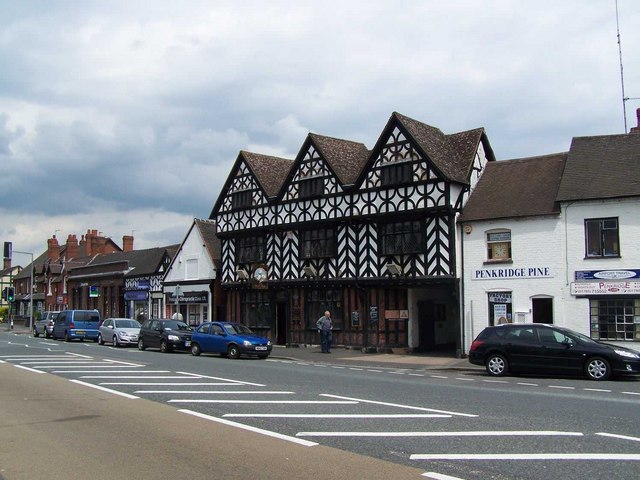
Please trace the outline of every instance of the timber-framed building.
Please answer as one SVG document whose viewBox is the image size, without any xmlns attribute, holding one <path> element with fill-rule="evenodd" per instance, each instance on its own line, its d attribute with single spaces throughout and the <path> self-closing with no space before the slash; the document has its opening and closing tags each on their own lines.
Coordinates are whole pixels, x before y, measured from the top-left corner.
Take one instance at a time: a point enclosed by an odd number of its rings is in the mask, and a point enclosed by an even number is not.
<svg viewBox="0 0 640 480">
<path fill-rule="evenodd" d="M 328 309 L 334 319 L 334 344 L 376 349 L 407 348 L 417 351 L 448 349 L 455 353 L 461 352 L 462 322 L 460 304 L 459 243 L 455 220 L 488 161 L 496 160 L 483 128 L 447 135 L 438 129 L 394 112 L 371 150 L 365 144 L 309 133 L 294 161 L 241 151 L 209 216 L 216 221 L 218 235 L 221 240 L 221 283 L 227 294 L 227 319 L 244 323 L 280 344 L 317 344 L 316 320 Z"/>
</svg>

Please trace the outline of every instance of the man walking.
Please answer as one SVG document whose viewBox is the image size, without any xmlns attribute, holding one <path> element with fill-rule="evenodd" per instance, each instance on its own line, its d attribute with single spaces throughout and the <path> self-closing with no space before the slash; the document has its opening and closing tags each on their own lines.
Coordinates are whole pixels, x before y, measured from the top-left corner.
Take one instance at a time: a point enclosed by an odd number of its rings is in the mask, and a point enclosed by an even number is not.
<svg viewBox="0 0 640 480">
<path fill-rule="evenodd" d="M 329 311 L 325 311 L 324 315 L 318 319 L 316 325 L 319 332 L 321 336 L 321 343 L 322 353 L 331 353 L 330 351 L 332 339 L 332 324 L 331 315 Z"/>
</svg>

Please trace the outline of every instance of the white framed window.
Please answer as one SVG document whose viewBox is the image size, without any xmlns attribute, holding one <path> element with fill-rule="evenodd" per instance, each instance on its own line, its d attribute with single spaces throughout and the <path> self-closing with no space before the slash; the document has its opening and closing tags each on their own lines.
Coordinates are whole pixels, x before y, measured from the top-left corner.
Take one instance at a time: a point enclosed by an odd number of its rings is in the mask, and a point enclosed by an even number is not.
<svg viewBox="0 0 640 480">
<path fill-rule="evenodd" d="M 487 261 L 504 261 L 512 259 L 511 238 L 511 232 L 507 230 L 503 231 L 487 232 Z"/>
</svg>

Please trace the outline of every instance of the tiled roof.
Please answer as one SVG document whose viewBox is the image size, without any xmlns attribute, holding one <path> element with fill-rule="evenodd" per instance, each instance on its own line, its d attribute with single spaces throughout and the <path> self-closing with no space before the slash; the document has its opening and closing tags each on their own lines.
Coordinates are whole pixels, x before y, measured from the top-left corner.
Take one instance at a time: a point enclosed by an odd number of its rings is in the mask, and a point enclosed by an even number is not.
<svg viewBox="0 0 640 480">
<path fill-rule="evenodd" d="M 471 130 L 450 135 L 446 135 L 439 129 L 394 112 L 392 117 L 397 119 L 438 169 L 450 180 L 462 183 L 468 183 L 468 175 L 479 143 L 484 132 L 482 128 Z"/>
<path fill-rule="evenodd" d="M 277 195 L 293 164 L 293 160 L 253 153 L 245 151 L 241 151 L 241 155 L 265 191 L 269 198 L 273 197 Z"/>
<path fill-rule="evenodd" d="M 367 162 L 370 152 L 363 143 L 356 142 L 310 133 L 309 136 L 320 152 L 337 176 L 340 181 L 343 185 L 351 185 L 356 181 L 360 173 Z"/>
<path fill-rule="evenodd" d="M 557 197 L 557 201 L 566 201 L 640 196 L 640 134 L 633 133 L 625 135 L 615 135 L 584 137 L 576 137 L 572 140 L 563 177 Z"/>
<path fill-rule="evenodd" d="M 141 250 L 134 250 L 126 252 L 117 252 L 105 254 L 100 254 L 93 258 L 86 267 L 92 267 L 93 272 L 98 267 L 120 262 L 127 262 L 129 269 L 125 276 L 140 276 L 156 274 L 163 258 L 168 249 L 172 248 L 176 249 L 178 246 L 164 246 Z"/>
<path fill-rule="evenodd" d="M 221 245 L 219 240 L 216 235 L 216 221 L 199 219 L 195 219 L 195 222 L 203 238 L 210 257 L 213 260 L 219 260 L 221 257 Z"/>
<path fill-rule="evenodd" d="M 555 201 L 568 153 L 559 153 L 544 156 L 492 162 L 488 162 L 478 183 L 469 198 L 458 221 L 462 222 L 543 215 L 550 215 L 559 213 L 559 206 Z"/>
</svg>

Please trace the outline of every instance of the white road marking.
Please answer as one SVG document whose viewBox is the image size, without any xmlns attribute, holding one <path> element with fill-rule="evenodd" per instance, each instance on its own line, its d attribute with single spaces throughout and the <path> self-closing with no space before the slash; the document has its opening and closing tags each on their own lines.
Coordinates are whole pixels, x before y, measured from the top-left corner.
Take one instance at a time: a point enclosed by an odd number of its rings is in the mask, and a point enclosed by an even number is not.
<svg viewBox="0 0 640 480">
<path fill-rule="evenodd" d="M 184 409 L 180 409 L 179 412 L 191 415 L 208 420 L 239 428 L 261 434 L 269 436 L 301 445 L 306 446 L 314 446 L 318 445 L 317 443 L 303 440 L 274 432 L 245 425 L 220 418 L 219 418 L 193 411 Z"/>
<path fill-rule="evenodd" d="M 421 475 L 422 476 L 433 479 L 434 480 L 464 480 L 460 478 L 438 473 L 436 472 L 426 472 Z"/>
<path fill-rule="evenodd" d="M 45 372 L 31 368 L 20 365 L 14 365 L 15 367 L 23 369 L 31 372 L 43 374 Z"/>
<path fill-rule="evenodd" d="M 139 390 L 133 393 L 140 394 L 144 393 L 147 394 L 210 394 L 214 395 L 223 394 L 221 395 L 230 394 L 237 394 L 241 395 L 246 394 L 275 395 L 284 395 L 293 394 L 296 392 L 286 391 L 219 391 L 221 390 L 213 391 L 202 391 L 180 390 Z"/>
<path fill-rule="evenodd" d="M 631 392 L 623 391 L 622 394 L 635 395 L 640 395 L 640 392 Z"/>
<path fill-rule="evenodd" d="M 635 441 L 640 442 L 640 438 L 639 437 L 635 437 L 609 433 L 599 432 L 600 433 L 596 433 L 596 435 L 603 436 L 620 439 Z"/>
<path fill-rule="evenodd" d="M 263 384 L 247 382 L 239 380 L 231 379 L 220 377 L 209 376 L 198 374 L 188 372 L 184 372 L 178 371 L 176 373 L 194 377 L 199 378 L 204 378 L 229 382 L 236 384 L 240 384 L 253 386 L 262 387 L 267 386 Z"/>
<path fill-rule="evenodd" d="M 534 383 L 518 382 L 517 385 L 528 386 L 539 386 L 539 385 Z"/>
<path fill-rule="evenodd" d="M 184 376 L 158 375 L 87 375 L 80 377 L 86 379 L 184 379 Z"/>
<path fill-rule="evenodd" d="M 182 383 L 176 382 L 173 383 L 167 382 L 107 382 L 103 382 L 99 385 L 106 385 L 137 386 L 218 386 L 231 385 L 227 383 L 211 382 Z M 233 384 L 236 385 L 242 385 L 240 384 Z"/>
<path fill-rule="evenodd" d="M 340 437 L 473 437 L 480 436 L 484 437 L 497 436 L 584 436 L 581 432 L 542 431 L 472 431 L 450 432 L 429 432 L 418 431 L 414 432 L 300 432 L 295 435 L 300 436 L 317 436 Z"/>
<path fill-rule="evenodd" d="M 356 402 L 369 403 L 409 409 L 439 413 L 459 416 L 472 417 L 478 417 L 478 415 L 455 412 L 446 411 L 428 408 L 405 405 L 386 402 L 377 401 L 355 398 L 326 394 L 319 394 L 322 396 L 333 398 L 356 401 Z"/>
<path fill-rule="evenodd" d="M 413 418 L 451 418 L 451 415 L 435 414 L 223 414 L 224 417 L 276 418 L 338 418 L 361 419 Z"/>
<path fill-rule="evenodd" d="M 548 388 L 562 389 L 575 390 L 575 387 L 567 386 L 549 385 Z"/>
<path fill-rule="evenodd" d="M 640 454 L 625 454 L 587 453 L 540 453 L 538 454 L 414 454 L 410 456 L 411 460 L 477 460 L 575 460 L 598 461 L 602 460 L 611 461 L 640 461 Z"/>
<path fill-rule="evenodd" d="M 603 389 L 589 388 L 584 388 L 585 391 L 600 392 L 610 393 L 612 391 L 608 389 Z"/>
<path fill-rule="evenodd" d="M 121 365 L 123 366 L 111 365 L 98 364 L 92 365 L 87 365 L 85 364 L 90 364 L 95 362 L 78 362 L 80 363 L 84 363 L 85 365 L 75 364 L 63 365 L 44 365 L 37 368 L 43 368 L 47 369 L 54 368 L 76 368 L 80 367 L 89 368 L 95 368 L 99 369 L 104 368 L 121 368 L 125 369 L 134 368 L 136 367 Z"/>
<path fill-rule="evenodd" d="M 173 399 L 168 401 L 168 403 L 222 403 L 245 404 L 324 404 L 328 405 L 345 404 L 356 404 L 359 402 L 351 401 L 298 401 L 294 400 L 288 401 L 284 400 L 280 401 L 274 400 L 247 400 L 229 399 L 225 400 L 217 399 Z"/>
<path fill-rule="evenodd" d="M 70 383 L 71 382 L 93 388 L 110 393 L 121 396 L 131 399 L 137 399 L 140 398 L 129 394 L 106 388 L 100 386 L 77 380 L 70 380 Z"/>
</svg>

